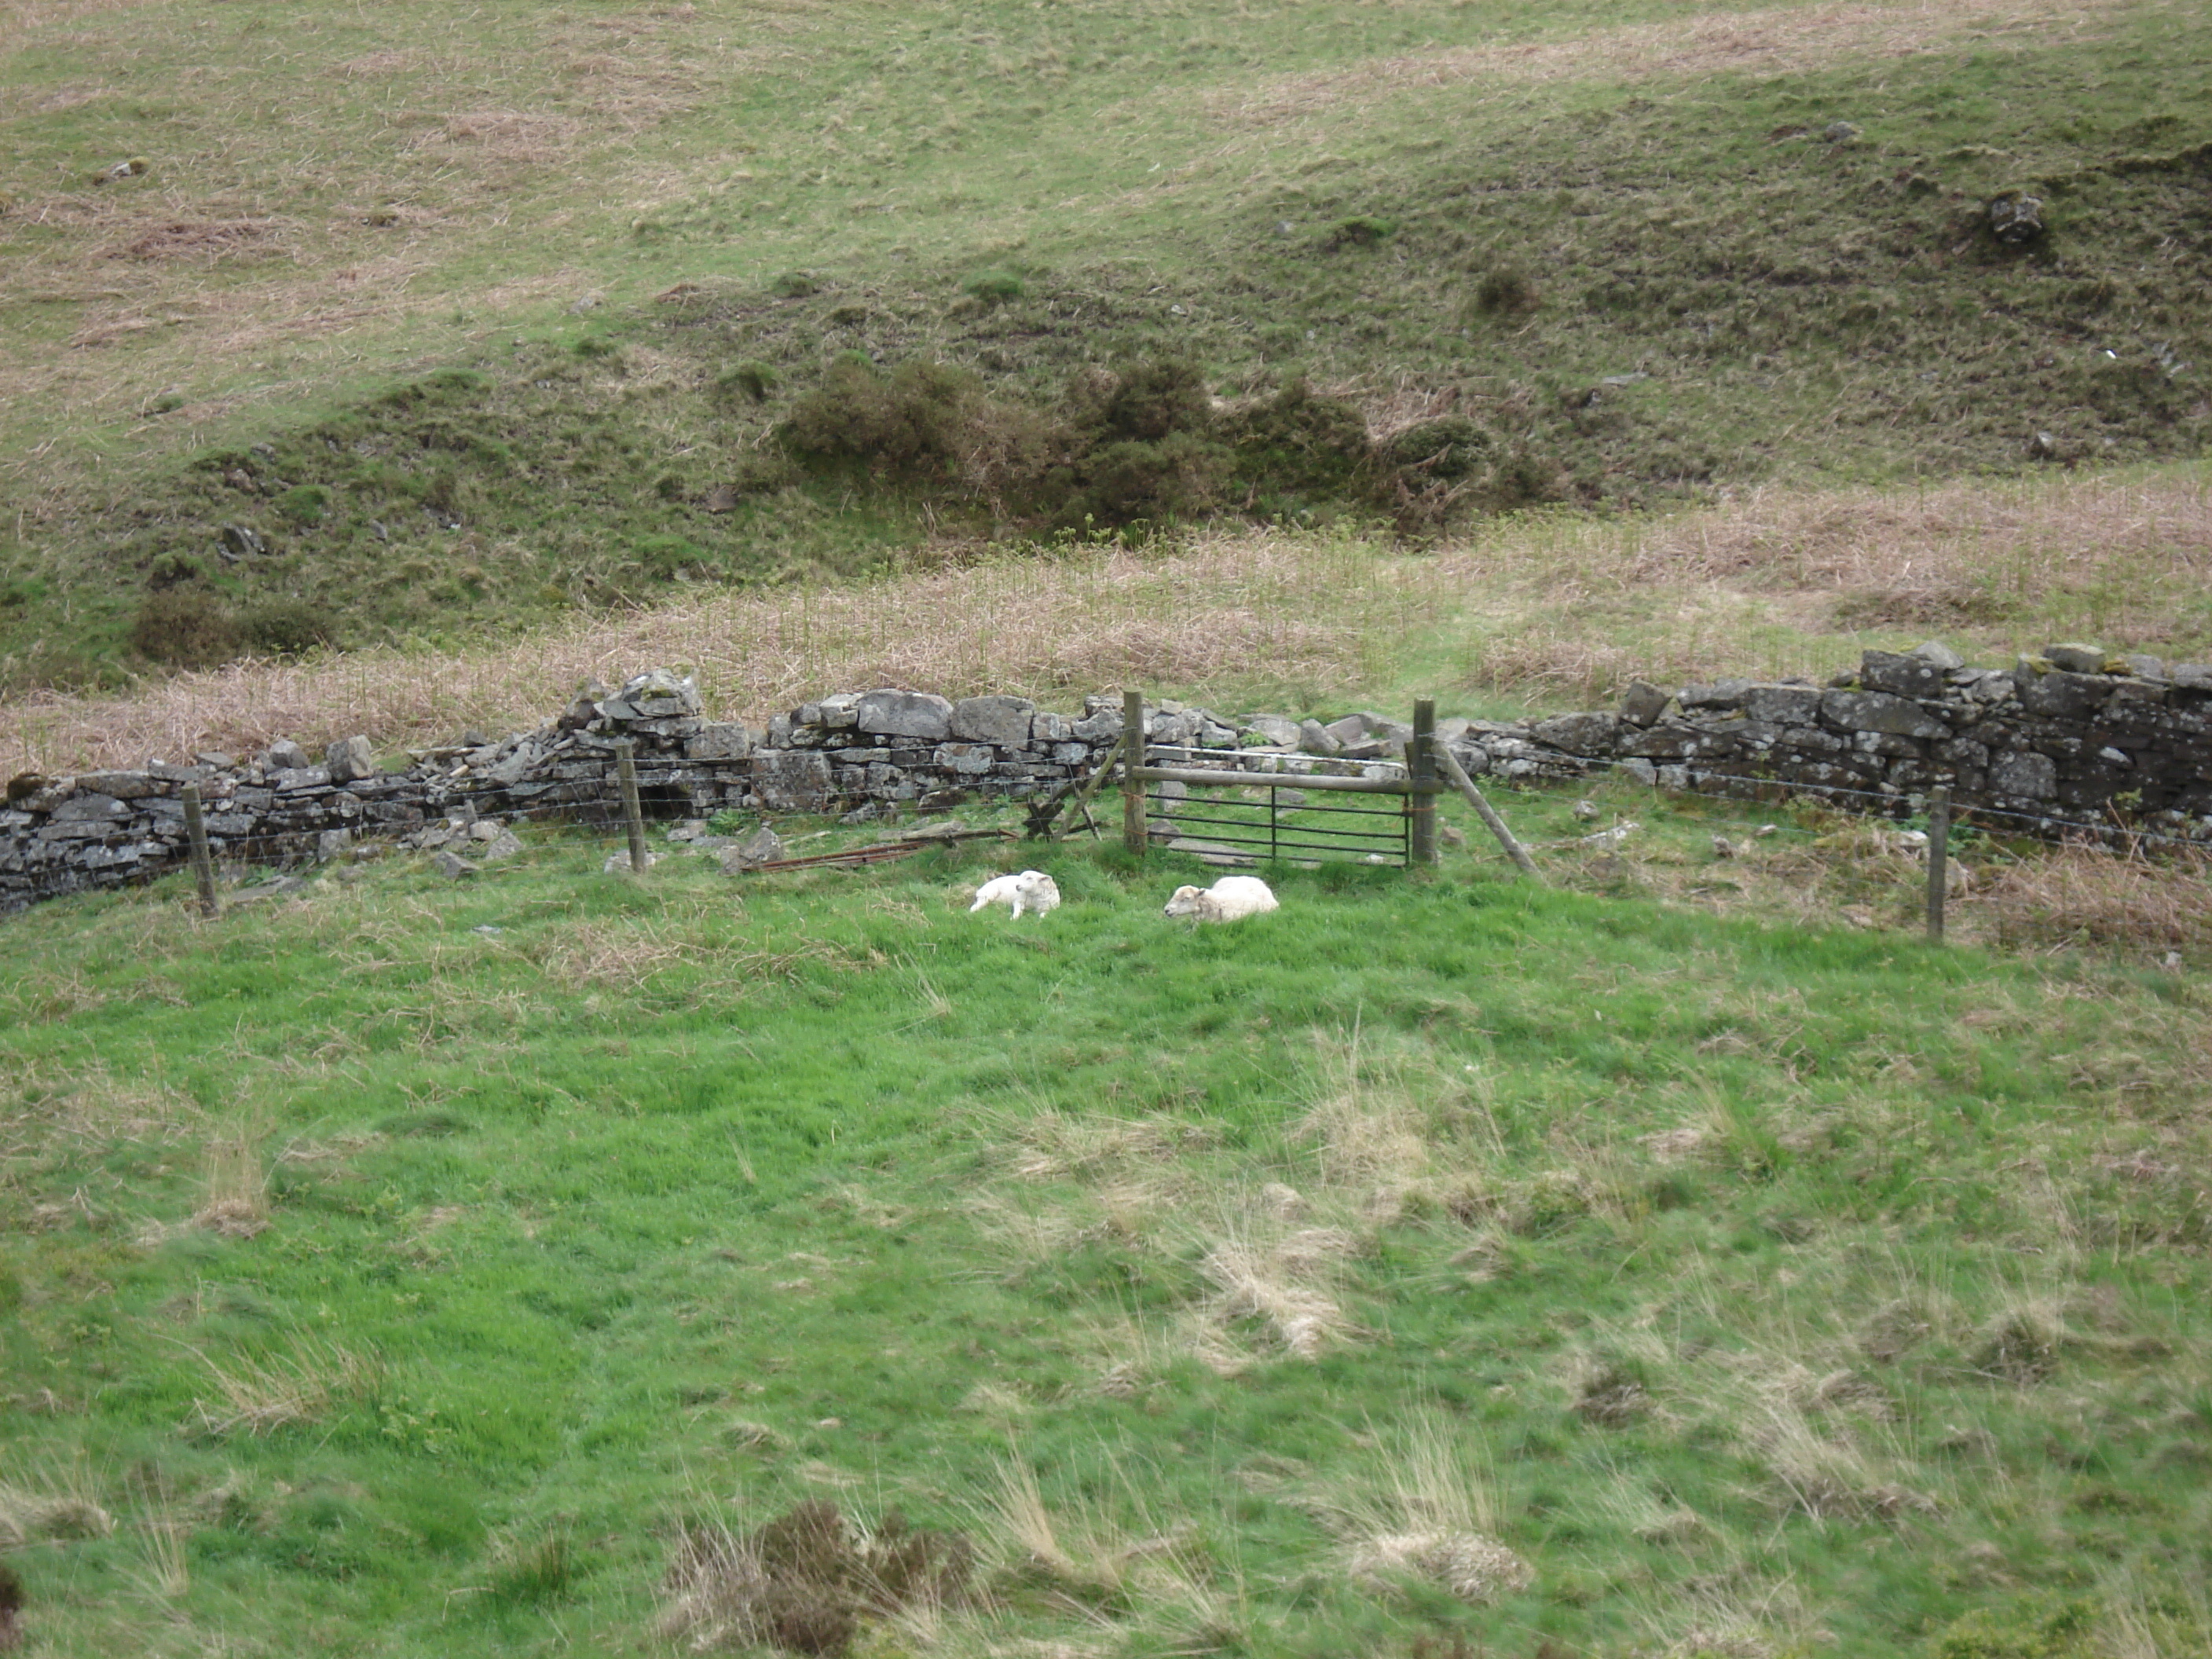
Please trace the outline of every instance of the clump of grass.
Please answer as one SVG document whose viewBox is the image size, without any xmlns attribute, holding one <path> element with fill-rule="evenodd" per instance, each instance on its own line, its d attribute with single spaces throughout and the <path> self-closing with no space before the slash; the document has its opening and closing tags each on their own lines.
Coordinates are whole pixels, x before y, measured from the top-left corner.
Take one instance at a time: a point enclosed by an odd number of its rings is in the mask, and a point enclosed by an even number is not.
<svg viewBox="0 0 2212 1659">
<path fill-rule="evenodd" d="M 1027 289 L 1023 278 L 1017 273 L 1000 269 L 979 271 L 967 278 L 962 284 L 963 291 L 972 299 L 987 305 L 1002 304 L 1021 298 Z"/>
<path fill-rule="evenodd" d="M 1461 1601 L 1483 1605 L 1526 1589 L 1535 1582 L 1534 1570 L 1524 1558 L 1498 1540 L 1499 1507 L 1486 1460 L 1467 1429 L 1432 1407 L 1420 1407 L 1395 1430 L 1381 1437 L 1376 1451 L 1343 1487 L 1327 1495 L 1322 1510 L 1341 1533 L 1340 1558 L 1351 1578 L 1382 1589 L 1412 1579 L 1432 1586 Z"/>
<path fill-rule="evenodd" d="M 730 366 L 720 372 L 713 383 L 717 396 L 725 398 L 741 397 L 754 404 L 764 403 L 780 384 L 781 377 L 774 366 L 756 361 L 745 361 Z"/>
<path fill-rule="evenodd" d="M 206 668 L 231 658 L 244 642 L 244 635 L 229 605 L 218 596 L 197 586 L 167 586 L 146 595 L 130 625 L 129 640 L 132 647 L 154 661 L 181 668 Z"/>
<path fill-rule="evenodd" d="M 268 1167 L 264 1150 L 264 1132 L 257 1125 L 245 1125 L 216 1138 L 208 1146 L 204 1200 L 192 1217 L 194 1224 L 231 1237 L 252 1238 L 270 1226 Z"/>
<path fill-rule="evenodd" d="M 1534 310 L 1540 302 L 1540 293 L 1534 278 L 1517 264 L 1497 264 L 1483 270 L 1475 282 L 1470 301 L 1471 312 L 1480 317 L 1510 316 Z"/>
<path fill-rule="evenodd" d="M 1350 1329 L 1340 1303 L 1323 1288 L 1335 1268 L 1357 1249 L 1357 1242 L 1339 1229 L 1304 1229 L 1266 1244 L 1237 1236 L 1213 1244 L 1200 1263 L 1200 1272 L 1216 1291 L 1212 1316 L 1228 1325 L 1255 1320 L 1263 1323 L 1287 1352 L 1301 1359 L 1315 1359 Z"/>
<path fill-rule="evenodd" d="M 494 1541 L 489 1579 L 490 1593 L 498 1601 L 525 1606 L 539 1607 L 565 1597 L 588 1571 L 588 1558 L 568 1522 L 560 1522 L 532 1533 L 508 1532 Z"/>
<path fill-rule="evenodd" d="M 0 1480 L 0 1547 L 17 1549 L 33 1543 L 105 1539 L 112 1534 L 116 1526 L 112 1514 L 98 1502 L 88 1467 L 74 1460 L 29 1472 L 21 1478 Z"/>
<path fill-rule="evenodd" d="M 827 1499 L 804 1502 L 750 1533 L 739 1533 L 718 1519 L 685 1522 L 661 1584 L 665 1606 L 657 1627 L 665 1639 L 683 1638 L 695 1650 L 762 1644 L 833 1659 L 849 1650 L 866 1622 L 952 1606 L 966 1593 L 974 1566 L 974 1547 L 963 1533 L 914 1528 L 898 1510 L 888 1511 L 872 1528 L 860 1527 Z"/>
<path fill-rule="evenodd" d="M 138 1562 L 130 1576 L 152 1598 L 173 1601 L 185 1596 L 192 1587 L 188 1544 L 189 1523 L 171 1517 L 153 1517 L 143 1522 L 137 1540 Z"/>
<path fill-rule="evenodd" d="M 1977 903 L 1993 918 L 1996 937 L 2006 943 L 2044 945 L 2087 944 L 2158 955 L 2172 950 L 2199 959 L 2212 951 L 2212 856 L 2188 848 L 2154 858 L 2075 845 L 2033 853 L 2001 869 Z"/>
<path fill-rule="evenodd" d="M 209 1437 L 220 1438 L 240 1433 L 256 1438 L 290 1427 L 319 1421 L 340 1407 L 371 1395 L 381 1382 L 385 1367 L 374 1355 L 331 1341 L 307 1340 L 290 1353 L 258 1359 L 241 1358 L 227 1366 L 201 1351 L 192 1350 L 216 1386 L 220 1401 L 195 1401 L 192 1426 Z"/>
</svg>

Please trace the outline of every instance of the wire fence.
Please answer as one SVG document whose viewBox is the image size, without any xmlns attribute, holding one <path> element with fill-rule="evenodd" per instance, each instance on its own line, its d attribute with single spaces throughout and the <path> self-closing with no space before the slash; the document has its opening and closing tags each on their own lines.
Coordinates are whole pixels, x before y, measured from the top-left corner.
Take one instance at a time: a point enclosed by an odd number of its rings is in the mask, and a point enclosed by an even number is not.
<svg viewBox="0 0 2212 1659">
<path fill-rule="evenodd" d="M 1996 819 L 2027 825 L 2038 839 L 2065 839 L 2052 831 L 2071 831 L 2076 838 L 2133 847 L 2143 843 L 2200 851 L 2212 850 L 2212 818 L 2208 818 L 2205 836 L 2173 836 L 2143 828 L 2118 817 L 2102 821 L 2072 818 L 2049 813 L 2029 813 L 1954 800 L 1952 810 L 1954 828 L 1972 819 Z M 1671 763 L 1660 770 L 1679 773 L 1686 782 L 1717 781 L 1733 787 L 1711 793 L 1735 799 L 1788 800 L 1801 794 L 1875 803 L 1880 811 L 1865 815 L 1908 818 L 1920 814 L 1911 794 L 1784 779 L 1765 779 L 1742 774 L 1705 769 Z M 1569 755 L 1577 764 L 1594 771 L 1622 771 L 1649 783 L 1632 763 L 1611 758 Z"/>
</svg>

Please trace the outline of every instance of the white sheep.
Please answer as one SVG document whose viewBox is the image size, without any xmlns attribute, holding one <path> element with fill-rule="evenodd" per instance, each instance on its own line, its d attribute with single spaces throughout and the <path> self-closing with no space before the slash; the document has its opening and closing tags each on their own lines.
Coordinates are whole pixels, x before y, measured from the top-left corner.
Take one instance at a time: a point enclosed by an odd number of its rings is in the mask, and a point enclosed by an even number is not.
<svg viewBox="0 0 2212 1659">
<path fill-rule="evenodd" d="M 1010 918 L 1018 918 L 1026 911 L 1042 916 L 1058 907 L 1062 901 L 1055 882 L 1048 873 L 1028 869 L 1018 873 L 996 877 L 978 889 L 969 914 L 1001 901 L 1010 904 Z"/>
<path fill-rule="evenodd" d="M 1257 877 L 1228 876 L 1219 878 L 1210 889 L 1204 890 L 1188 885 L 1178 888 L 1164 908 L 1169 917 L 1192 917 L 1203 921 L 1226 922 L 1279 908 L 1278 901 L 1267 884 Z"/>
</svg>

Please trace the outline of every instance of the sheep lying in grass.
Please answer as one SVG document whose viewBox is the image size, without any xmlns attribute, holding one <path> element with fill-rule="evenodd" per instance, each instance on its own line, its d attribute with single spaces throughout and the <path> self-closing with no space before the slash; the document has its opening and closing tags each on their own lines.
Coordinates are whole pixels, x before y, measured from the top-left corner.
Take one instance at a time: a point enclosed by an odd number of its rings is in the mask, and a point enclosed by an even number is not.
<svg viewBox="0 0 2212 1659">
<path fill-rule="evenodd" d="M 1029 869 L 1018 873 L 1000 876 L 987 882 L 977 890 L 970 914 L 1000 901 L 1010 904 L 1010 918 L 1018 918 L 1026 911 L 1043 916 L 1059 906 L 1061 901 L 1056 884 L 1048 874 Z"/>
<path fill-rule="evenodd" d="M 1219 878 L 1210 889 L 1203 890 L 1187 885 L 1177 889 L 1164 908 L 1169 917 L 1192 917 L 1202 921 L 1225 922 L 1276 909 L 1279 902 L 1267 884 L 1256 877 L 1229 876 Z"/>
</svg>

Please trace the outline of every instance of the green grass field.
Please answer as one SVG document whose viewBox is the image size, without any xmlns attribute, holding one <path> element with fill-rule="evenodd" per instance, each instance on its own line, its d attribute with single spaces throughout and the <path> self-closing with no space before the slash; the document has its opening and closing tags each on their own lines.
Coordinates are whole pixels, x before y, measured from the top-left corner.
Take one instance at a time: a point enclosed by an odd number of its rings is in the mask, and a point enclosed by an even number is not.
<svg viewBox="0 0 2212 1659">
<path fill-rule="evenodd" d="M 2094 952 L 1929 948 L 1910 932 L 1911 874 L 1872 877 L 1868 932 L 1754 909 L 1717 916 L 1652 896 L 1718 820 L 1685 807 L 1651 821 L 1650 848 L 1607 864 L 1551 854 L 1552 890 L 1506 884 L 1458 853 L 1435 879 L 1357 869 L 1278 873 L 1279 914 L 1203 930 L 1158 914 L 1183 866 L 1083 848 L 1018 849 L 1055 872 L 1068 903 L 1045 921 L 966 914 L 966 892 L 994 866 L 945 853 L 879 872 L 732 879 L 682 859 L 638 879 L 599 874 L 600 845 L 541 836 L 524 865 L 459 887 L 397 860 L 203 923 L 178 886 L 48 905 L 8 923 L 18 970 L 7 991 L 0 1548 L 28 1590 L 29 1651 L 73 1655 L 650 1652 L 757 1628 L 663 1587 L 693 1540 L 740 1535 L 806 1500 L 967 1534 L 976 1564 L 964 1601 L 862 1623 L 866 1653 L 2179 1656 L 2204 1648 L 2212 1389 L 2205 1350 L 2204 1011 L 2197 981 Z M 1510 799 L 1525 834 L 1575 831 L 1562 799 Z"/>
<path fill-rule="evenodd" d="M 1514 885 L 1477 841 L 1433 873 L 1276 871 L 1280 912 L 1217 930 L 1160 915 L 1189 866 L 1080 845 L 939 852 L 867 872 L 726 878 L 703 860 L 608 876 L 603 844 L 539 827 L 522 858 L 459 886 L 396 855 L 203 921 L 177 881 L 7 917 L 0 1006 L 0 1646 L 75 1659 L 799 1651 L 874 1659 L 2201 1659 L 2212 1642 L 2212 1350 L 2204 869 L 1966 837 L 1948 949 L 1918 936 L 1919 867 L 1868 826 L 1605 787 L 1599 820 L 1643 828 L 1607 855 L 1564 794 L 1500 793 L 1550 881 Z M 1231 709 L 1587 708 L 1631 676 L 1812 675 L 1940 633 L 1982 662 L 2067 637 L 2199 659 L 2207 647 L 2212 21 L 2177 3 L 1509 6 L 1494 0 L 765 0 L 305 9 L 251 0 L 0 1 L 0 758 L 48 774 L 368 732 L 381 750 L 543 718 L 584 677 L 684 665 L 727 719 L 876 683 L 1073 700 L 1127 684 Z M 1069 902 L 1046 921 L 967 914 L 976 882 L 1026 862 L 1051 869 Z M 1987 204 L 2014 190 L 2043 201 L 2041 239 L 1997 242 Z"/>
</svg>

